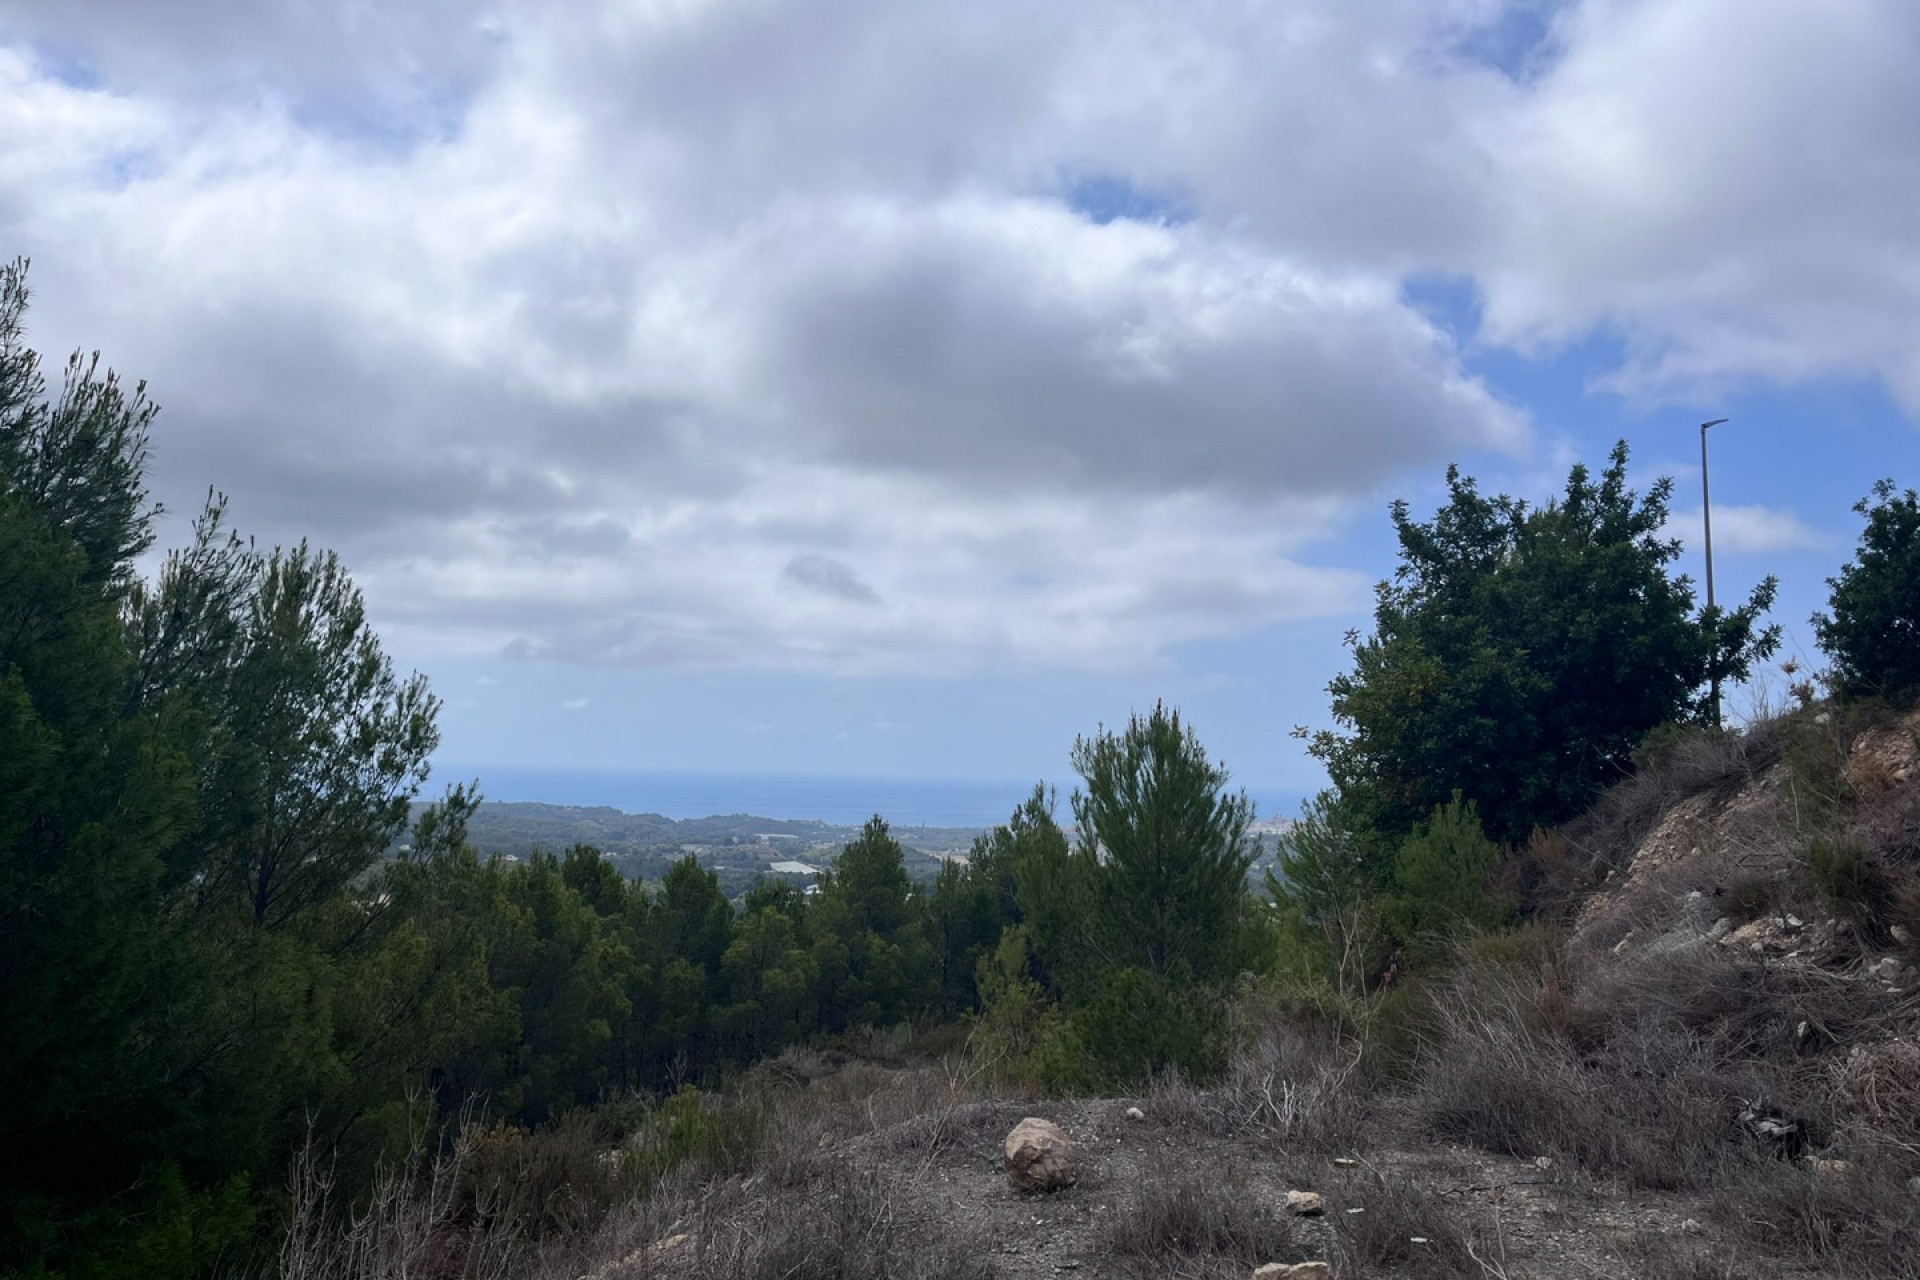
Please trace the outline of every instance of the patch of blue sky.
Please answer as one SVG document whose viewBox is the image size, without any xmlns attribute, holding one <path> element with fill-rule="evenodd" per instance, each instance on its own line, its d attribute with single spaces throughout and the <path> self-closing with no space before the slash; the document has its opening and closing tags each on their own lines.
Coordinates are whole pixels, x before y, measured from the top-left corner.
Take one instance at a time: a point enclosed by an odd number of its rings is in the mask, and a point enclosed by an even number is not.
<svg viewBox="0 0 1920 1280">
<path fill-rule="evenodd" d="M 158 176 L 164 170 L 164 163 L 159 154 L 147 147 L 117 152 L 107 159 L 102 172 L 102 185 L 113 190 L 120 190 Z"/>
<path fill-rule="evenodd" d="M 420 149 L 450 141 L 458 136 L 475 96 L 474 83 L 450 84 L 421 86 L 413 91 L 378 95 L 345 94 L 304 97 L 292 104 L 290 119 L 303 130 L 344 145 L 371 157 L 402 158 Z"/>
<path fill-rule="evenodd" d="M 1569 0 L 1510 0 L 1491 21 L 1475 25 L 1447 51 L 1452 55 L 1493 68 L 1517 83 L 1527 83 L 1539 77 L 1551 64 L 1555 51 L 1554 26 L 1560 11 L 1568 7 Z"/>
<path fill-rule="evenodd" d="M 25 50 L 34 67 L 39 73 L 61 85 L 83 91 L 96 91 L 104 88 L 104 81 L 97 68 L 79 56 L 77 52 L 40 42 L 31 42 L 25 45 Z M 4 28 L 0 28 L 0 43 L 6 43 Z"/>
<path fill-rule="evenodd" d="M 1193 215 L 1184 193 L 1141 186 L 1123 175 L 1103 173 L 1074 176 L 1066 185 L 1065 198 L 1068 207 L 1099 226 L 1121 219 L 1144 223 L 1177 226 L 1189 221 Z"/>
</svg>

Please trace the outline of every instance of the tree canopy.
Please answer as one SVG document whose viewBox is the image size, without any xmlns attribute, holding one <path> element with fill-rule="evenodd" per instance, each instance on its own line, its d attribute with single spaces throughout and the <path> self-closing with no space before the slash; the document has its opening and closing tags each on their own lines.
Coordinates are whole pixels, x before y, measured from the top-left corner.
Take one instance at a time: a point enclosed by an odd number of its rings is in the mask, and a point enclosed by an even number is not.
<svg viewBox="0 0 1920 1280">
<path fill-rule="evenodd" d="M 1488 498 L 1454 467 L 1447 472 L 1448 501 L 1429 522 L 1416 521 L 1404 500 L 1391 507 L 1401 560 L 1392 578 L 1377 586 L 1373 634 L 1354 645 L 1354 668 L 1329 684 L 1336 729 L 1316 734 L 1312 746 L 1360 825 L 1399 836 L 1459 793 L 1475 805 L 1489 835 L 1505 842 L 1575 815 L 1607 783 L 1625 774 L 1639 739 L 1663 722 L 1705 719 L 1709 680 L 1738 681 L 1777 645 L 1778 629 L 1761 626 L 1775 589 L 1769 578 L 1737 609 L 1696 610 L 1691 581 L 1668 574 L 1681 546 L 1664 532 L 1672 482 L 1660 479 L 1642 497 L 1627 486 L 1627 447 L 1622 441 L 1597 479 L 1582 464 L 1571 468 L 1563 496 L 1538 508 L 1504 495 Z"/>
<path fill-rule="evenodd" d="M 1855 557 L 1829 582 L 1831 612 L 1812 617 L 1818 643 L 1832 661 L 1831 680 L 1835 692 L 1848 697 L 1876 695 L 1902 705 L 1920 697 L 1920 496 L 1912 489 L 1897 491 L 1891 479 L 1884 479 L 1853 509 L 1867 519 Z"/>
</svg>

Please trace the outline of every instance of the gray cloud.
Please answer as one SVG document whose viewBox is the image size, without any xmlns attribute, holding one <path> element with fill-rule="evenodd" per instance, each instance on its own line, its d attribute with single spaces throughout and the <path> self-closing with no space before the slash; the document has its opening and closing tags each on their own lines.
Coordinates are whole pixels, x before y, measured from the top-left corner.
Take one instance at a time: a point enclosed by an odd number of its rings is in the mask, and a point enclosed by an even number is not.
<svg viewBox="0 0 1920 1280">
<path fill-rule="evenodd" d="M 878 605 L 882 601 L 875 590 L 845 563 L 820 554 L 807 554 L 794 557 L 781 571 L 781 579 L 811 592 L 863 605 Z"/>
<path fill-rule="evenodd" d="M 202 0 L 174 6 L 81 0 L 26 5 L 0 18 L 0 245 L 35 256 L 35 341 L 100 347 L 162 400 L 155 489 L 189 508 L 209 481 L 230 492 L 242 528 L 341 547 L 382 615 L 429 650 L 652 666 L 757 665 L 832 670 L 971 669 L 1010 662 L 1100 668 L 1148 662 L 1175 645 L 1362 606 L 1364 578 L 1305 556 L 1357 502 L 1404 472 L 1488 449 L 1529 456 L 1531 425 L 1467 372 L 1455 340 L 1403 300 L 1409 277 L 1439 271 L 1472 280 L 1486 306 L 1478 343 L 1541 351 L 1601 328 L 1626 340 L 1611 386 L 1656 399 L 1757 379 L 1871 374 L 1920 407 L 1918 198 L 1920 17 L 1897 0 L 1812 11 L 1784 0 L 1566 3 L 1522 75 L 1477 51 L 1524 0 L 1149 4 L 911 6 L 868 1 L 556 8 L 506 0 L 482 13 L 430 0 L 368 8 Z M 1087 173 L 1179 195 L 1189 218 L 1172 227 L 1100 220 L 1067 199 Z M 1776 521 L 1754 537 L 1806 542 Z"/>
</svg>

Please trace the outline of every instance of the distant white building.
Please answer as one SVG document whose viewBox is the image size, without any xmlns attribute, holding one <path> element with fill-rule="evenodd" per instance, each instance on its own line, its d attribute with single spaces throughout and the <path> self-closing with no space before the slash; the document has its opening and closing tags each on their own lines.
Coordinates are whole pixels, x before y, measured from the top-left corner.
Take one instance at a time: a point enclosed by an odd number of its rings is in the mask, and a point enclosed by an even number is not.
<svg viewBox="0 0 1920 1280">
<path fill-rule="evenodd" d="M 789 875 L 818 875 L 822 872 L 821 868 L 797 860 L 787 860 L 770 863 L 770 870 L 775 873 Z"/>
</svg>

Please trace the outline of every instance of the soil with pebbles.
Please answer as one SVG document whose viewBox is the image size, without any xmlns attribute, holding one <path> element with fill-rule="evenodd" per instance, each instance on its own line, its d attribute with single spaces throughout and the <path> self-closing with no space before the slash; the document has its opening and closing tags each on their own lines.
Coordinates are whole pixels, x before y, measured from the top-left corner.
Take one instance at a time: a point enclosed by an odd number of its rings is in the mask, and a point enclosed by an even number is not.
<svg viewBox="0 0 1920 1280">
<path fill-rule="evenodd" d="M 1553 1165 L 1420 1140 L 1390 1116 L 1381 1127 L 1392 1146 L 1362 1145 L 1343 1155 L 1299 1155 L 1270 1140 L 1199 1133 L 1185 1119 L 1127 1118 L 1127 1108 L 1152 1106 L 1145 1098 L 1059 1102 L 976 1102 L 839 1142 L 819 1156 L 881 1174 L 895 1195 L 896 1211 L 929 1238 L 964 1229 L 998 1276 L 1019 1280 L 1072 1276 L 1147 1275 L 1225 1276 L 1251 1274 L 1251 1264 L 1215 1258 L 1127 1259 L 1115 1256 L 1116 1219 L 1182 1180 L 1223 1190 L 1252 1213 L 1286 1220 L 1291 1244 L 1267 1261 L 1327 1260 L 1337 1278 L 1382 1275 L 1525 1277 L 1612 1277 L 1641 1274 L 1657 1259 L 1660 1275 L 1725 1276 L 1813 1275 L 1731 1262 L 1733 1247 L 1719 1242 L 1698 1196 L 1624 1190 Z M 1004 1173 L 1002 1142 L 1015 1123 L 1029 1115 L 1053 1121 L 1073 1139 L 1082 1164 L 1078 1184 L 1053 1193 L 1032 1195 L 1015 1192 Z M 1384 1264 L 1364 1258 L 1345 1216 L 1383 1213 L 1408 1233 L 1403 1255 Z M 1311 1218 L 1289 1217 L 1283 1203 L 1288 1190 L 1315 1190 L 1325 1197 L 1325 1214 Z M 1423 1258 L 1423 1242 L 1466 1241 L 1467 1259 Z M 1415 1200 L 1417 1209 L 1385 1203 L 1383 1198 Z"/>
</svg>

